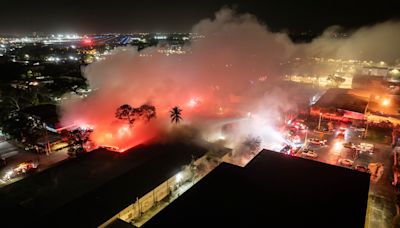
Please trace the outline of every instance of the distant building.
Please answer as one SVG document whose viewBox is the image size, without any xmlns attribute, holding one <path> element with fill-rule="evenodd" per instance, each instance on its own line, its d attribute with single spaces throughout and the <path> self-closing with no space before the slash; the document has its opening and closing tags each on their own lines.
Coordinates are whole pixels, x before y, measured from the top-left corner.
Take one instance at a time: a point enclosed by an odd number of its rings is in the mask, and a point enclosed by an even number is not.
<svg viewBox="0 0 400 228">
<path fill-rule="evenodd" d="M 397 95 L 393 95 L 384 93 L 378 89 L 376 91 L 357 89 L 330 89 L 311 107 L 310 112 L 311 115 L 317 116 L 321 114 L 323 118 L 346 121 L 351 120 L 366 120 L 377 123 L 382 122 L 390 122 L 394 124 L 400 124 L 400 97 Z"/>
<path fill-rule="evenodd" d="M 351 94 L 349 89 L 329 89 L 326 93 L 322 95 L 316 103 L 311 107 L 310 114 L 317 116 L 321 114 L 324 118 L 334 119 L 335 120 L 342 120 L 346 121 L 350 119 L 364 120 L 364 114 L 368 104 L 368 99 L 364 98 L 364 97 Z"/>
<path fill-rule="evenodd" d="M 389 69 L 388 74 L 386 76 L 386 80 L 390 82 L 399 83 L 400 83 L 400 67 L 396 68 L 393 68 Z"/>
<path fill-rule="evenodd" d="M 388 67 L 363 67 L 362 69 L 361 67 L 359 74 L 361 75 L 372 76 L 385 77 L 388 73 L 389 70 Z"/>
<path fill-rule="evenodd" d="M 387 83 L 384 77 L 385 76 L 379 76 L 363 75 L 357 74 L 353 76 L 352 81 L 352 88 L 355 89 L 367 89 L 373 87 L 380 87 L 384 88 L 385 87 Z"/>
</svg>

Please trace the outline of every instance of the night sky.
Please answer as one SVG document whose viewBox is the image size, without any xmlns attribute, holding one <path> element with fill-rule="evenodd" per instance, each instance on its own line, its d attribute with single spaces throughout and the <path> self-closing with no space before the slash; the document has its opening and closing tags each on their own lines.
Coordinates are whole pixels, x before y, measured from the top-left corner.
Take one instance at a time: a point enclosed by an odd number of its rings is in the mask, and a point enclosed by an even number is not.
<svg viewBox="0 0 400 228">
<path fill-rule="evenodd" d="M 287 30 L 293 32 L 310 31 L 318 33 L 328 26 L 333 25 L 341 25 L 350 28 L 354 28 L 390 19 L 400 20 L 400 0 L 384 0 L 376 1 L 372 4 L 367 1 L 349 1 L 340 0 L 321 2 L 323 1 L 307 1 L 295 0 L 265 1 L 245 0 L 241 1 L 215 0 L 189 1 L 148 1 L 120 0 L 112 1 L 88 0 L 18 0 L 6 0 L 1 2 L 0 25 L 0 34 L 8 34 L 42 32 L 67 32 L 90 33 L 115 32 L 185 32 L 190 31 L 191 26 L 203 18 L 212 17 L 215 11 L 224 6 L 234 7 L 239 12 L 248 12 L 254 14 L 261 22 L 267 24 L 272 30 Z"/>
</svg>

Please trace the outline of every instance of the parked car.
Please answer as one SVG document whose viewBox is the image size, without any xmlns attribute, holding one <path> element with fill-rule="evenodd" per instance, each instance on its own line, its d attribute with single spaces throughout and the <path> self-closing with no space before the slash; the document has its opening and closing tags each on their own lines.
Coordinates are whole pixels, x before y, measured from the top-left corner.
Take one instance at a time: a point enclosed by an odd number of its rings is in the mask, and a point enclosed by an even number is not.
<svg viewBox="0 0 400 228">
<path fill-rule="evenodd" d="M 349 159 L 339 159 L 338 162 L 340 165 L 350 167 L 354 164 L 354 161 L 353 161 Z"/>
<path fill-rule="evenodd" d="M 355 170 L 362 172 L 366 172 L 369 173 L 370 172 L 369 168 L 361 165 L 357 165 L 356 167 L 355 165 Z"/>
<path fill-rule="evenodd" d="M 319 155 L 312 150 L 308 149 L 304 149 L 301 153 L 302 156 L 312 158 L 317 158 L 318 156 Z"/>
<path fill-rule="evenodd" d="M 361 153 L 367 152 L 368 153 L 372 154 L 374 150 L 374 145 L 369 143 L 360 143 L 359 145 L 355 145 L 354 148 L 356 150 Z"/>
<path fill-rule="evenodd" d="M 350 142 L 344 142 L 343 145 L 343 147 L 347 148 L 351 148 L 351 149 L 355 146 L 354 143 Z"/>
<path fill-rule="evenodd" d="M 304 124 L 304 120 L 297 120 L 295 121 L 290 124 L 290 125 L 295 128 L 299 130 L 306 130 L 307 128 L 308 127 Z"/>
<path fill-rule="evenodd" d="M 292 153 L 292 147 L 289 145 L 287 145 L 283 147 L 280 151 L 281 153 L 290 154 Z"/>
<path fill-rule="evenodd" d="M 327 140 L 322 140 L 315 138 L 311 138 L 307 140 L 309 141 L 308 142 L 311 144 L 318 145 L 322 145 L 320 146 L 326 145 Z"/>
<path fill-rule="evenodd" d="M 361 132 L 365 132 L 365 128 L 355 128 L 355 131 Z"/>
</svg>

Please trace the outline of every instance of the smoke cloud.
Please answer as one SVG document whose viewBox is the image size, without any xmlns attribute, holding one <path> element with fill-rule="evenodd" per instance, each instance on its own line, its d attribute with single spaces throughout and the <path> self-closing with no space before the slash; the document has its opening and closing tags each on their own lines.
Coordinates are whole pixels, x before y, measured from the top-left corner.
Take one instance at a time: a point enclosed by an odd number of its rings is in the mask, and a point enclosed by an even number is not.
<svg viewBox="0 0 400 228">
<path fill-rule="evenodd" d="M 391 64 L 399 63 L 400 59 L 399 53 L 400 49 L 400 44 L 398 41 L 398 37 L 400 37 L 400 22 L 396 21 L 389 21 L 369 26 L 363 27 L 349 33 L 349 38 L 335 38 L 334 34 L 341 32 L 344 29 L 338 26 L 334 26 L 327 28 L 323 34 L 315 39 L 309 44 L 302 45 L 303 55 L 307 56 L 343 59 L 349 59 L 371 61 L 384 61 Z"/>
<path fill-rule="evenodd" d="M 180 125 L 194 127 L 196 131 L 181 128 L 178 135 L 192 134 L 210 140 L 223 139 L 233 146 L 249 135 L 260 137 L 264 146 L 274 142 L 278 142 L 283 140 L 275 128 L 276 123 L 283 120 L 282 113 L 296 108 L 295 98 L 305 94 L 304 90 L 291 89 L 282 83 L 282 76 L 287 69 L 283 69 L 282 63 L 296 56 L 315 55 L 329 55 L 357 58 L 381 55 L 380 58 L 394 58 L 396 54 L 383 40 L 396 41 L 388 33 L 393 33 L 393 27 L 398 28 L 399 24 L 392 22 L 358 30 L 347 40 L 331 40 L 326 33 L 309 44 L 294 45 L 285 33 L 272 33 L 253 16 L 248 14 L 238 15 L 232 10 L 225 8 L 215 13 L 215 18 L 203 20 L 193 27 L 192 33 L 202 34 L 206 38 L 196 39 L 184 48 L 187 53 L 183 55 L 165 55 L 158 52 L 158 47 L 147 48 L 139 52 L 133 47 L 118 48 L 104 60 L 91 64 L 85 68 L 84 75 L 94 92 L 84 99 L 70 99 L 62 104 L 62 124 L 67 125 L 74 123 L 80 125 L 86 124 L 94 126 L 93 141 L 99 145 L 116 145 L 122 148 L 127 148 L 154 138 L 165 138 L 172 129 L 180 128 L 170 123 L 169 112 L 172 107 L 179 106 L 182 110 L 183 121 Z M 149 122 L 139 121 L 130 129 L 125 122 L 115 119 L 115 110 L 124 103 L 136 107 L 145 104 L 155 105 L 157 112 L 157 118 Z M 380 40 L 380 44 L 374 44 L 374 39 Z M 400 28 L 394 32 L 400 34 Z"/>
</svg>

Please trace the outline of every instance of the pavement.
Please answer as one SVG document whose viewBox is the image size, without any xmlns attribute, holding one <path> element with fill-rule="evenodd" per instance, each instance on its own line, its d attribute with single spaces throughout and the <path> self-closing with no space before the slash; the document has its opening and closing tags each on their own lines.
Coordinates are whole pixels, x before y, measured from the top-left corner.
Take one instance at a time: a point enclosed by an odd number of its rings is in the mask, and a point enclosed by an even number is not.
<svg viewBox="0 0 400 228">
<path fill-rule="evenodd" d="M 353 168 L 357 165 L 368 166 L 369 163 L 382 163 L 384 169 L 382 175 L 376 183 L 370 182 L 369 201 L 369 215 L 367 216 L 366 227 L 375 228 L 380 228 L 393 227 L 393 220 L 396 213 L 395 203 L 396 197 L 396 190 L 391 184 L 393 177 L 392 167 L 393 163 L 393 152 L 391 146 L 387 144 L 373 142 L 363 139 L 360 132 L 355 131 L 354 129 L 348 128 L 345 133 L 344 138 L 338 137 L 336 132 L 324 133 L 316 132 L 309 130 L 307 136 L 309 138 L 327 139 L 327 145 L 323 146 L 313 145 L 305 145 L 309 148 L 315 151 L 319 156 L 315 160 L 334 165 L 338 165 L 338 159 L 345 158 L 355 161 L 352 167 L 345 167 L 348 168 Z M 373 154 L 366 153 L 358 154 L 352 149 L 334 145 L 339 145 L 343 142 L 352 142 L 356 144 L 363 142 L 374 144 L 375 149 Z M 304 139 L 305 133 L 300 133 Z M 296 155 L 301 156 L 299 151 Z"/>
</svg>

